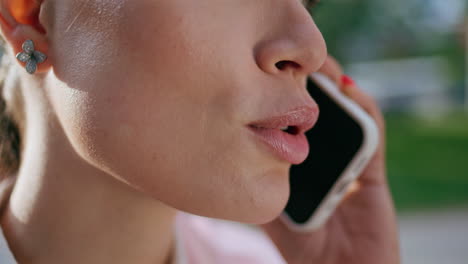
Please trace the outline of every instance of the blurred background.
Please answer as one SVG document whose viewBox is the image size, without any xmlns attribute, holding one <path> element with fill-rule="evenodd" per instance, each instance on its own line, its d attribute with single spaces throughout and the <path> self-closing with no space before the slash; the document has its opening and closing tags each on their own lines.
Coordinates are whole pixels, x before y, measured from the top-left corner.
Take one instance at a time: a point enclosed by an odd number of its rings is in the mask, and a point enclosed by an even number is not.
<svg viewBox="0 0 468 264">
<path fill-rule="evenodd" d="M 403 258 L 405 264 L 433 263 L 468 264 L 468 55 L 468 2 L 463 0 L 323 0 L 310 11 L 328 43 L 329 53 L 344 64 L 345 72 L 353 77 L 361 87 L 376 98 L 384 111 L 387 122 L 387 147 L 389 179 L 399 216 Z"/>
</svg>

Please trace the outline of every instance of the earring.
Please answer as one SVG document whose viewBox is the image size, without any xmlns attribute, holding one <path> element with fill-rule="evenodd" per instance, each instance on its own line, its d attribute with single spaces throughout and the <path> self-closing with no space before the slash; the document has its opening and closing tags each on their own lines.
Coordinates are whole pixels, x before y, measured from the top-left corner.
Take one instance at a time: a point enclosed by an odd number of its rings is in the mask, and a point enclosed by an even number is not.
<svg viewBox="0 0 468 264">
<path fill-rule="evenodd" d="M 33 74 L 36 72 L 38 63 L 43 63 L 47 58 L 47 56 L 41 52 L 35 50 L 34 44 L 32 40 L 26 40 L 23 44 L 22 46 L 23 52 L 17 53 L 16 58 L 20 61 L 26 63 L 26 71 L 31 74 Z"/>
</svg>

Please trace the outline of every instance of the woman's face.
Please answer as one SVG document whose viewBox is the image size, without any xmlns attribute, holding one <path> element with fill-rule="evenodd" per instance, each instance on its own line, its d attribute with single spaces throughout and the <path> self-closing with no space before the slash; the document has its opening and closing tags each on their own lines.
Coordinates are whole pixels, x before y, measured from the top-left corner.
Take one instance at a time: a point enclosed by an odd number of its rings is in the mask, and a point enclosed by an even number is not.
<svg viewBox="0 0 468 264">
<path fill-rule="evenodd" d="M 54 68 L 54 74 L 49 80 L 53 84 L 48 91 L 54 108 L 73 146 L 85 160 L 132 186 L 173 207 L 196 214 L 252 223 L 263 223 L 276 217 L 285 206 L 289 195 L 289 169 L 291 164 L 275 155 L 248 130 L 247 123 L 284 113 L 295 107 L 306 105 L 315 107 L 315 103 L 305 89 L 306 74 L 318 70 L 325 60 L 326 48 L 322 36 L 300 0 L 48 0 L 40 14 L 50 42 L 49 56 Z M 276 62 L 291 61 L 281 68 L 276 68 Z"/>
</svg>

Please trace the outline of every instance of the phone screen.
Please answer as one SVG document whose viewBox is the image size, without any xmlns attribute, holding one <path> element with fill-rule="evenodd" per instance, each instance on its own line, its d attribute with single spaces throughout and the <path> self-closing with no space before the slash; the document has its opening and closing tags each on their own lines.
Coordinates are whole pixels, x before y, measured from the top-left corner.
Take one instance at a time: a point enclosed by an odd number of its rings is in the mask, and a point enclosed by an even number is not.
<svg viewBox="0 0 468 264">
<path fill-rule="evenodd" d="M 359 124 L 351 117 L 337 104 L 331 99 L 309 78 L 307 86 L 310 94 L 317 103 L 320 110 L 319 118 L 315 126 L 310 130 L 306 134 L 310 147 L 309 155 L 305 161 L 298 165 L 293 165 L 290 170 L 290 196 L 285 210 L 291 219 L 300 224 L 307 222 L 352 159 L 353 158 L 363 142 L 363 132 Z"/>
</svg>

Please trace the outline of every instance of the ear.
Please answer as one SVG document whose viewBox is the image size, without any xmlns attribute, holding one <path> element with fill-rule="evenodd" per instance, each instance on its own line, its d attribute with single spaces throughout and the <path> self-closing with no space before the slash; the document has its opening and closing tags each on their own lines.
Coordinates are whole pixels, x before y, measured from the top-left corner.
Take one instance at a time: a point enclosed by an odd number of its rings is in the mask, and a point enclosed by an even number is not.
<svg viewBox="0 0 468 264">
<path fill-rule="evenodd" d="M 39 51 L 47 55 L 49 45 L 44 28 L 40 23 L 39 16 L 43 1 L 44 0 L 0 0 L 0 28 L 7 42 L 15 55 L 23 50 L 22 46 L 25 41 L 29 39 L 34 42 L 35 50 Z M 50 59 L 47 59 L 46 61 L 37 65 L 37 73 L 45 72 L 51 68 Z M 25 67 L 25 62 L 16 61 Z"/>
</svg>

